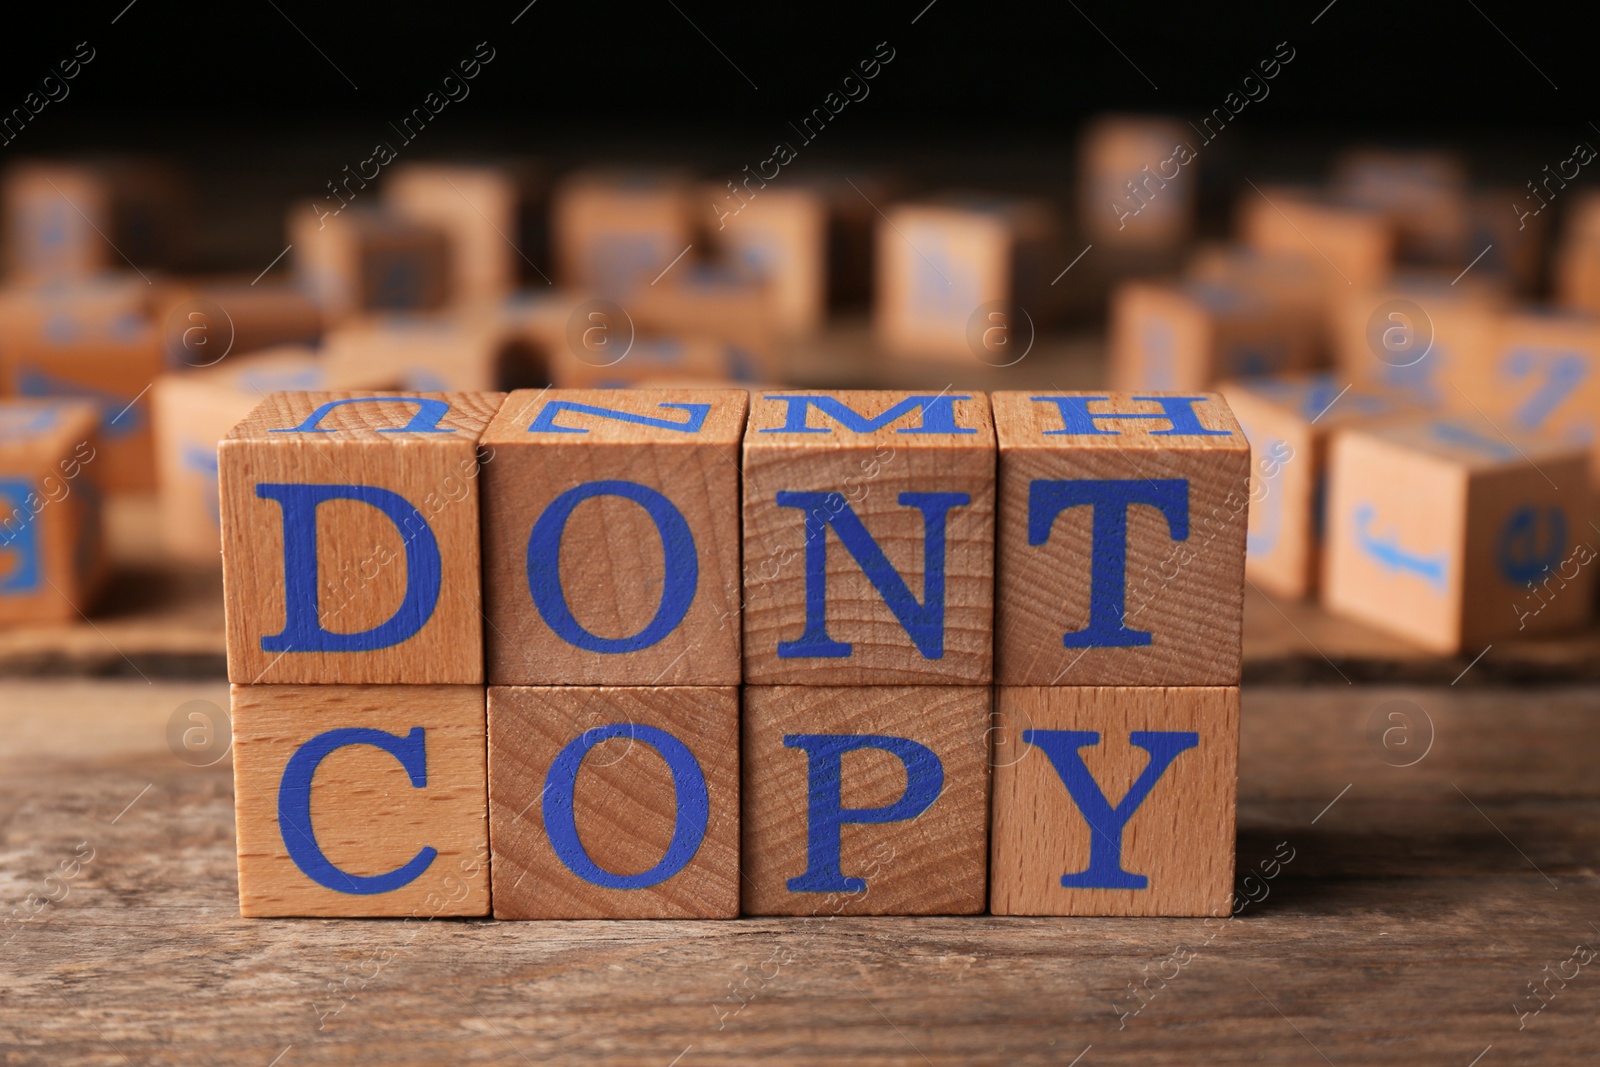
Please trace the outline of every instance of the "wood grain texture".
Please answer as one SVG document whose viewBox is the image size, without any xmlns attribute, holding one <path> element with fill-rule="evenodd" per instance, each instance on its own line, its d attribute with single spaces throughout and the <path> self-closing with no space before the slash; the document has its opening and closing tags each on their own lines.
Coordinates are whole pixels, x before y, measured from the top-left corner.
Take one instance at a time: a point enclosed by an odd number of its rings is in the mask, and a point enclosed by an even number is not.
<svg viewBox="0 0 1600 1067">
<path fill-rule="evenodd" d="M 273 393 L 230 433 L 219 449 L 223 547 L 230 680 L 243 684 L 332 684 L 481 683 L 483 677 L 478 498 L 478 439 L 504 397 L 494 393 L 417 393 L 411 401 L 352 403 L 331 408 L 319 425 L 328 433 L 273 432 L 300 426 L 322 403 L 383 393 Z M 285 517 L 281 501 L 257 496 L 258 485 L 372 486 L 398 495 L 426 521 L 437 545 L 440 567 L 437 600 L 421 628 L 398 643 L 364 651 L 266 650 L 262 640 L 286 630 Z M 317 508 L 316 574 L 319 625 L 332 633 L 359 633 L 384 624 L 406 603 L 411 550 L 399 525 L 376 507 L 357 500 L 331 499 Z M 435 432 L 402 431 L 422 410 L 416 399 L 448 404 Z"/>
<path fill-rule="evenodd" d="M 106 575 L 97 461 L 100 457 L 99 414 L 93 405 L 82 401 L 0 400 L 0 626 L 75 621 L 93 609 Z"/>
<path fill-rule="evenodd" d="M 731 919 L 739 915 L 740 815 L 739 690 L 735 687 L 495 687 L 489 697 L 490 835 L 493 853 L 494 915 L 500 919 L 665 918 Z M 602 885 L 576 871 L 553 845 L 548 799 L 562 788 L 550 772 L 569 744 L 593 740 L 570 786 L 571 814 L 580 850 L 602 873 L 627 876 L 652 872 L 668 861 L 682 865 L 651 884 L 628 887 Z M 677 790 L 673 768 L 659 746 L 637 734 L 601 737 L 590 733 L 620 724 L 662 731 L 687 749 L 705 784 L 705 833 L 688 859 L 672 853 L 678 823 L 689 824 L 695 798 Z"/>
<path fill-rule="evenodd" d="M 484 471 L 482 510 L 488 675 L 494 685 L 738 685 L 741 679 L 739 453 L 750 398 L 739 390 L 529 390 L 512 393 L 482 439 L 495 456 Z M 535 530 L 559 549 L 530 555 Z M 612 483 L 602 495 L 588 495 L 598 483 Z M 563 508 L 569 508 L 564 526 L 554 526 Z M 559 574 L 559 596 L 548 579 Z"/>
<path fill-rule="evenodd" d="M 1052 434 L 1067 427 L 1058 404 L 1035 399 L 1036 394 L 1000 392 L 993 395 L 999 439 L 1000 512 L 997 539 L 996 678 L 1003 685 L 1227 685 L 1239 682 L 1250 450 L 1242 430 L 1220 395 L 1205 394 L 1189 408 L 1202 426 L 1226 436 L 1155 435 L 1174 426 L 1168 419 L 1093 417 L 1102 434 Z M 1122 595 L 1121 626 L 1152 635 L 1146 645 L 1068 645 L 1066 635 L 1091 629 L 1094 556 L 1117 550 L 1112 535 L 1096 546 L 1092 528 L 1102 505 L 1065 507 L 1054 519 L 1047 540 L 1034 546 L 1029 535 L 1030 492 L 1035 481 L 1118 480 L 1143 489 L 1160 484 L 1187 496 L 1187 537 L 1175 540 L 1168 516 L 1158 506 L 1126 506 L 1126 567 Z M 1089 401 L 1088 412 L 1161 413 L 1160 405 L 1128 393 L 1065 393 L 1049 395 L 1106 397 Z M 1114 613 L 1103 607 L 1103 625 L 1115 625 Z M 1117 588 L 1109 579 L 1102 592 L 1113 599 Z"/>
<path fill-rule="evenodd" d="M 1237 687 L 1000 687 L 996 688 L 990 910 L 999 915 L 1065 915 L 1226 916 L 1234 873 L 1235 812 L 1239 743 L 1239 691 Z M 1091 823 L 1075 796 L 1070 795 L 1054 762 L 1062 759 L 1025 740 L 1030 731 L 1072 731 L 1097 734 L 1099 738 L 1075 751 L 1106 803 L 1118 811 L 1151 765 L 1159 768 L 1154 751 L 1132 744 L 1136 730 L 1195 734 L 1197 743 L 1176 754 L 1128 818 L 1121 832 L 1120 869 L 1147 881 L 1141 889 L 1064 887 L 1063 876 L 1091 871 Z M 1099 827 L 1110 837 L 1112 817 L 1101 814 Z"/>
<path fill-rule="evenodd" d="M 1219 388 L 1249 440 L 1255 460 L 1251 468 L 1249 523 L 1247 542 L 1246 573 L 1249 579 L 1276 595 L 1300 600 L 1314 593 L 1321 568 L 1321 520 L 1328 439 L 1339 427 L 1374 425 L 1418 415 L 1422 411 L 1403 394 L 1358 387 L 1329 373 L 1239 380 L 1222 384 Z"/>
<path fill-rule="evenodd" d="M 1549 438 L 1504 438 L 1488 419 L 1455 416 L 1343 431 L 1333 442 L 1328 476 L 1327 539 L 1322 599 L 1328 609 L 1405 637 L 1437 653 L 1454 654 L 1504 637 L 1567 630 L 1590 619 L 1593 609 L 1595 537 L 1588 525 L 1592 499 L 1587 480 L 1587 448 Z"/>
<path fill-rule="evenodd" d="M 994 428 L 985 394 L 787 391 L 754 393 L 744 448 L 743 515 L 745 583 L 744 681 L 750 684 L 985 684 L 993 674 Z M 919 605 L 926 605 L 924 512 L 898 501 L 906 493 L 963 493 L 971 500 L 946 512 L 943 644 L 937 656 L 923 653 L 834 531 L 825 530 L 827 627 L 832 640 L 853 646 L 845 658 L 781 657 L 778 644 L 797 640 L 805 629 L 807 586 L 805 557 L 808 527 L 818 524 L 804 509 L 777 506 L 779 492 L 831 493 L 857 516 Z M 867 420 L 880 417 L 910 397 L 924 396 L 928 404 L 867 432 L 857 432 L 807 404 L 807 426 L 826 432 L 781 432 L 790 403 L 775 396 L 831 396 Z M 914 433 L 936 396 L 951 407 L 952 426 L 974 433 Z"/>
<path fill-rule="evenodd" d="M 987 894 L 990 688 L 982 687 L 908 686 L 754 686 L 744 689 L 743 758 L 743 911 L 750 915 L 956 915 L 982 912 Z M 840 827 L 839 873 L 865 882 L 860 891 L 791 890 L 789 881 L 807 874 L 811 769 L 808 749 L 785 744 L 787 736 L 816 734 L 865 735 L 907 739 L 933 752 L 942 767 L 942 785 L 935 800 L 914 817 L 892 822 L 845 824 Z M 909 791 L 907 764 L 889 751 L 864 747 L 841 757 L 839 795 L 843 808 L 872 809 L 895 805 Z"/>
<path fill-rule="evenodd" d="M 291 916 L 397 917 L 482 916 L 489 912 L 485 691 L 481 686 L 233 686 L 232 726 L 240 914 L 251 918 Z M 301 747 L 326 731 L 359 727 L 402 738 L 423 731 L 426 783 L 419 788 L 395 756 L 369 744 L 349 744 L 326 755 L 311 778 L 310 811 L 316 846 L 337 870 L 359 877 L 383 875 L 408 865 L 426 847 L 437 853 L 418 875 L 401 887 L 378 893 L 342 892 L 313 880 L 289 853 L 280 816 L 281 792 L 290 760 Z"/>
<path fill-rule="evenodd" d="M 1240 912 L 1233 920 L 961 917 L 768 918 L 726 922 L 258 921 L 238 917 L 229 760 L 201 768 L 174 759 L 164 729 L 175 708 L 197 699 L 227 707 L 226 686 L 115 681 L 10 681 L 0 691 L 0 915 L 11 920 L 0 934 L 0 1042 L 14 1067 L 216 1062 L 339 1067 L 416 1064 L 607 1063 L 651 1067 L 772 1063 L 879 1066 L 1005 1062 L 1025 1067 L 1063 1067 L 1092 1044 L 1077 1067 L 1303 1066 L 1323 1062 L 1399 1067 L 1467 1063 L 1493 1045 L 1478 1066 L 1592 1067 L 1597 1052 L 1589 966 L 1521 1029 L 1512 1003 L 1580 942 L 1594 944 L 1600 889 L 1590 872 L 1600 845 L 1600 784 L 1592 770 L 1600 732 L 1600 693 L 1594 687 L 1466 691 L 1483 663 L 1454 688 L 1249 688 L 1244 694 L 1239 825 Z M 1438 743 L 1413 767 L 1389 766 L 1363 730 L 1373 711 L 1396 699 L 1426 708 Z M 94 850 L 62 896 L 60 864 Z M 1262 885 L 1282 842 L 1293 859 Z M 1197 955 L 1174 979 L 1173 955 L 1180 946 Z M 1131 989 L 1148 979 L 1144 1009 Z"/>
</svg>

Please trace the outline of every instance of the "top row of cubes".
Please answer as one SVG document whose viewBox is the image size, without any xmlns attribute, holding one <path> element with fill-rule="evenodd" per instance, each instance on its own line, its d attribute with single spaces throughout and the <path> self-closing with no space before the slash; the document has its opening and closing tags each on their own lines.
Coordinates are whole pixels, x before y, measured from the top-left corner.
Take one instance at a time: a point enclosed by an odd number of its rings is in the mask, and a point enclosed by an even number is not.
<svg viewBox="0 0 1600 1067">
<path fill-rule="evenodd" d="M 238 684 L 475 683 L 538 685 L 919 684 L 968 685 L 1230 685 L 1239 682 L 1250 450 L 1239 424 L 1217 394 L 741 391 L 697 389 L 486 393 L 278 393 L 269 397 L 221 443 L 220 474 L 230 679 Z"/>
</svg>

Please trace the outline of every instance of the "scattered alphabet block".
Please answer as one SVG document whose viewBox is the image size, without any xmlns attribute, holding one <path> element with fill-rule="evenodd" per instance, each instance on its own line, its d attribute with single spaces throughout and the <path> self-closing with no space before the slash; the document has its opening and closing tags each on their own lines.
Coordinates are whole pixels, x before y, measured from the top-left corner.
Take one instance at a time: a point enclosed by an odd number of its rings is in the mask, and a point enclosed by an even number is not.
<svg viewBox="0 0 1600 1067">
<path fill-rule="evenodd" d="M 739 458 L 750 397 L 741 390 L 527 390 L 512 393 L 481 439 L 494 456 L 483 472 L 484 576 L 488 677 L 494 685 L 737 685 L 741 678 Z"/>
<path fill-rule="evenodd" d="M 744 691 L 743 912 L 755 915 L 915 914 L 974 914 L 985 904 L 989 781 L 990 690 L 986 687 L 892 686 L 751 686 Z"/>
<path fill-rule="evenodd" d="M 1239 732 L 1238 687 L 998 687 L 996 691 L 991 839 L 990 911 L 998 915 L 1202 916 L 1228 913 L 1233 880 Z"/>
<path fill-rule="evenodd" d="M 288 283 L 261 280 L 255 283 L 218 281 L 163 284 L 153 310 L 162 335 L 167 366 L 174 369 L 211 367 L 225 359 L 280 345 L 316 345 L 322 337 L 322 314 L 316 304 L 306 295 Z"/>
<path fill-rule="evenodd" d="M 1378 286 L 1391 271 L 1395 256 L 1395 228 L 1386 212 L 1301 189 L 1269 186 L 1243 193 L 1239 209 L 1239 232 L 1246 243 L 1261 251 L 1296 254 L 1326 272 L 1328 286 Z"/>
<path fill-rule="evenodd" d="M 1250 473 L 1250 445 L 1226 403 L 1216 394 L 1045 393 L 999 392 L 992 399 L 999 445 L 999 518 L 996 545 L 997 590 L 994 635 L 999 685 L 1235 685 L 1240 679 L 1245 550 Z"/>
<path fill-rule="evenodd" d="M 817 331 L 825 321 L 828 302 L 829 211 L 826 198 L 815 188 L 761 189 L 747 201 L 730 203 L 719 187 L 709 186 L 713 212 L 708 227 L 713 244 L 727 260 L 763 279 L 770 291 L 771 321 L 785 334 L 807 334 Z"/>
<path fill-rule="evenodd" d="M 1593 557 L 1586 445 L 1548 437 L 1508 436 L 1482 416 L 1430 418 L 1342 431 L 1334 437 L 1330 452 L 1322 601 L 1329 609 L 1446 655 L 1476 649 L 1503 637 L 1543 633 L 1584 622 L 1592 613 L 1594 570 L 1586 565 Z"/>
<path fill-rule="evenodd" d="M 348 206 L 332 213 L 315 202 L 296 204 L 289 213 L 289 236 L 294 274 L 299 285 L 312 296 L 331 325 L 360 313 L 432 311 L 443 309 L 452 297 L 452 252 L 448 235 L 439 227 L 360 207 Z"/>
<path fill-rule="evenodd" d="M 496 686 L 489 690 L 489 812 L 495 918 L 505 919 L 600 918 L 736 918 L 739 913 L 740 854 L 739 693 L 736 687 L 541 688 Z"/>
<path fill-rule="evenodd" d="M 234 685 L 232 691 L 232 754 L 235 786 L 240 912 L 244 917 L 401 917 L 485 916 L 489 911 L 489 848 L 487 820 L 485 690 L 479 685 Z"/>
<path fill-rule="evenodd" d="M 1196 154 L 1190 146 L 1193 133 L 1177 120 L 1153 117 L 1107 116 L 1087 126 L 1079 145 L 1080 226 L 1088 241 L 1129 248 L 1174 248 L 1184 243 L 1194 227 L 1197 201 Z"/>
<path fill-rule="evenodd" d="M 100 496 L 96 478 L 98 414 L 91 404 L 70 401 L 0 400 L 0 624 L 74 621 L 90 609 L 105 573 L 100 524 Z"/>
<path fill-rule="evenodd" d="M 26 161 L 8 168 L 0 191 L 6 236 L 5 264 L 9 279 L 26 284 L 87 281 L 108 270 L 131 269 L 149 271 L 170 266 L 181 256 L 188 231 L 186 207 L 192 202 L 177 171 L 158 161 L 133 157 L 107 157 L 93 163 Z"/>
<path fill-rule="evenodd" d="M 1262 589 L 1294 600 L 1314 594 L 1320 570 L 1327 442 L 1334 431 L 1344 427 L 1369 425 L 1416 416 L 1422 412 L 1403 395 L 1357 387 L 1330 374 L 1245 379 L 1225 384 L 1220 388 L 1251 444 L 1255 462 L 1252 467 L 1245 575 Z"/>
<path fill-rule="evenodd" d="M 325 393 L 273 393 L 230 433 L 219 448 L 224 581 L 230 680 L 243 684 L 370 684 L 481 683 L 483 678 L 479 538 L 478 439 L 504 398 L 496 393 Z"/>
<path fill-rule="evenodd" d="M 357 388 L 374 381 L 394 381 L 402 388 L 427 392 L 499 391 L 540 386 L 549 382 L 549 356 L 543 348 L 504 316 L 479 308 L 448 314 L 399 314 L 369 317 L 343 324 L 329 333 L 322 347 L 329 380 L 335 388 Z"/>
<path fill-rule="evenodd" d="M 624 310 L 638 332 L 658 337 L 717 341 L 740 350 L 754 377 L 761 379 L 775 378 L 781 358 L 780 331 L 774 312 L 774 290 L 763 276 L 741 268 L 730 269 L 701 264 L 681 263 L 653 285 L 644 287 L 624 302 Z"/>
<path fill-rule="evenodd" d="M 1506 300 L 1499 283 L 1469 276 L 1452 282 L 1448 276 L 1432 277 L 1400 274 L 1377 288 L 1350 288 L 1336 298 L 1333 323 L 1336 360 L 1342 380 L 1374 389 L 1400 393 L 1421 407 L 1470 409 L 1460 390 L 1463 378 L 1492 361 Z"/>
<path fill-rule="evenodd" d="M 986 684 L 992 675 L 994 495 L 994 428 L 986 395 L 961 393 L 823 392 L 796 390 L 753 394 L 743 462 L 744 596 L 744 678 L 747 684 Z"/>
<path fill-rule="evenodd" d="M 1395 253 L 1409 262 L 1450 266 L 1459 271 L 1483 245 L 1468 250 L 1471 221 L 1468 194 L 1468 174 L 1460 158 L 1439 152 L 1401 152 L 1359 148 L 1342 154 L 1334 166 L 1333 186 L 1342 202 L 1382 212 L 1395 232 Z"/>
<path fill-rule="evenodd" d="M 523 210 L 533 197 L 534 174 L 527 167 L 428 163 L 402 163 L 385 180 L 382 192 L 384 206 L 400 217 L 437 227 L 447 233 L 451 246 L 451 295 L 456 305 L 492 307 L 504 300 L 516 287 L 520 266 L 533 264 L 532 255 L 543 259 L 541 249 L 524 247 Z"/>
<path fill-rule="evenodd" d="M 560 181 L 552 196 L 552 239 L 559 284 L 589 290 L 613 299 L 625 296 L 654 281 L 694 244 L 696 219 L 691 186 L 678 174 L 641 171 L 579 171 Z"/>
</svg>

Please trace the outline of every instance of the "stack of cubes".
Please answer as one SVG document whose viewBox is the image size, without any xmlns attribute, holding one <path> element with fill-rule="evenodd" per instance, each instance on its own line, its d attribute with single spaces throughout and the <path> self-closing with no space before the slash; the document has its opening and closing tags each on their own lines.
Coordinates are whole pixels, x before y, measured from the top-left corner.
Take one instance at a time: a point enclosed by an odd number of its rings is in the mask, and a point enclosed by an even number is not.
<svg viewBox="0 0 1600 1067">
<path fill-rule="evenodd" d="M 242 912 L 247 915 L 488 915 L 504 919 L 853 914 L 1199 915 L 1227 907 L 1232 881 L 1249 444 L 1217 395 L 542 390 L 499 394 L 275 394 L 234 430 L 220 451 Z"/>
</svg>

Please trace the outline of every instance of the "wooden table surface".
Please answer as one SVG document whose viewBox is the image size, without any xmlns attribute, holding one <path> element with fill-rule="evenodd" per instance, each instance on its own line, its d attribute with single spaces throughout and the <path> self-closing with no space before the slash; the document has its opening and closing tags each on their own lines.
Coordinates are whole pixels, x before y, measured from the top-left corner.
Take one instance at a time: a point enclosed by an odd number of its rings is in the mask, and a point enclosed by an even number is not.
<svg viewBox="0 0 1600 1067">
<path fill-rule="evenodd" d="M 1270 1064 L 1539 1065 L 1600 1063 L 1600 964 L 1571 963 L 1577 945 L 1600 948 L 1600 688 L 1247 688 L 1244 703 L 1239 834 L 1241 888 L 1254 898 L 1234 920 L 824 918 L 725 922 L 245 921 L 236 916 L 231 779 L 225 752 L 173 755 L 168 722 L 227 700 L 224 685 L 131 680 L 7 680 L 0 688 L 0 913 L 14 916 L 0 936 L 0 1064 L 474 1064 L 621 1063 L 663 1067 L 711 1064 Z M 1536 1015 L 1527 983 L 1576 971 Z M 1399 710 L 1410 728 L 1383 737 Z"/>
</svg>

